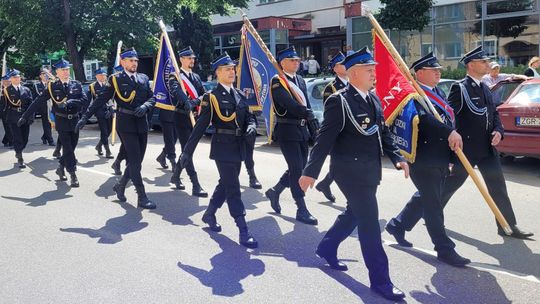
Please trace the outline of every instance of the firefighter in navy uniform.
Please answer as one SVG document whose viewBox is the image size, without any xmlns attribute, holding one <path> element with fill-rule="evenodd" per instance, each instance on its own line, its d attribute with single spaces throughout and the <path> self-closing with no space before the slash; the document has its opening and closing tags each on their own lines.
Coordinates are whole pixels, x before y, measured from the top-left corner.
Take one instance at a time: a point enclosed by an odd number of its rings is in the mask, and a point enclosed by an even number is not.
<svg viewBox="0 0 540 304">
<path fill-rule="evenodd" d="M 226 52 L 212 62 L 212 67 L 217 77 L 218 85 L 213 91 L 205 94 L 202 99 L 200 115 L 180 158 L 180 163 L 183 167 L 190 162 L 198 142 L 211 122 L 217 131 L 212 137 L 210 156 L 216 163 L 220 178 L 210 200 L 209 205 L 202 218 L 203 222 L 207 223 L 212 231 L 221 232 L 221 227 L 217 222 L 215 213 L 227 201 L 230 214 L 234 219 L 239 229 L 239 243 L 248 248 L 256 248 L 258 244 L 254 237 L 249 233 L 245 218 L 245 209 L 242 201 L 239 178 L 242 162 L 245 158 L 245 137 L 256 132 L 256 126 L 242 92 L 232 87 L 235 77 L 235 64 Z"/>
<path fill-rule="evenodd" d="M 345 55 L 340 52 L 332 58 L 329 63 L 330 68 L 333 70 L 336 76 L 334 80 L 326 86 L 323 92 L 323 102 L 325 102 L 331 95 L 347 86 L 348 80 L 345 67 L 343 66 L 342 62 L 345 58 Z M 335 202 L 335 197 L 332 192 L 330 186 L 334 180 L 333 175 L 330 170 L 325 177 L 317 184 L 315 188 L 319 191 L 322 192 L 327 199 L 332 202 Z"/>
<path fill-rule="evenodd" d="M 70 79 L 70 63 L 62 58 L 59 62 L 54 65 L 56 69 L 57 79 L 48 83 L 47 92 L 37 97 L 19 121 L 19 123 L 23 124 L 30 119 L 38 109 L 50 99 L 52 100 L 52 110 L 55 116 L 55 124 L 63 150 L 56 173 L 61 180 L 66 180 L 65 171 L 70 174 L 70 183 L 71 187 L 79 187 L 79 182 L 76 175 L 76 166 L 77 162 L 75 152 L 78 143 L 79 135 L 75 128 L 79 114 L 81 110 L 87 102 L 81 83 L 78 81 Z"/>
<path fill-rule="evenodd" d="M 379 98 L 369 91 L 375 80 L 375 62 L 366 47 L 359 51 L 347 56 L 343 62 L 349 77 L 349 83 L 346 88 L 332 95 L 325 103 L 324 119 L 307 165 L 299 182 L 302 190 L 306 191 L 309 187 L 313 187 L 328 154 L 332 155 L 330 164 L 335 181 L 347 200 L 347 208 L 337 219 L 321 241 L 316 251 L 317 256 L 325 259 L 332 268 L 343 271 L 348 267 L 337 259 L 338 246 L 357 228 L 364 261 L 369 271 L 371 289 L 388 299 L 396 301 L 405 297 L 404 293 L 393 285 L 390 279 L 388 261 L 382 243 L 379 225 L 376 192 L 382 176 L 382 163 L 381 159 L 383 152 L 388 156 L 397 169 L 403 169 L 407 178 L 408 166 L 395 145 L 388 129 L 385 125 Z"/>
<path fill-rule="evenodd" d="M 22 153 L 28 143 L 29 129 L 30 125 L 33 121 L 33 119 L 29 119 L 26 123 L 18 126 L 18 122 L 22 115 L 28 108 L 32 102 L 32 94 L 29 88 L 21 85 L 21 76 L 19 70 L 14 70 L 9 74 L 11 85 L 3 89 L 2 100 L 5 106 L 6 112 L 6 120 L 12 132 L 15 154 L 19 168 L 25 168 L 26 166 L 23 159 Z"/>
<path fill-rule="evenodd" d="M 105 149 L 105 157 L 110 159 L 114 158 L 110 150 L 108 139 L 112 130 L 112 120 L 113 110 L 111 105 L 108 103 L 99 108 L 94 115 L 97 119 L 100 132 L 100 139 L 95 148 L 99 156 L 103 155 L 103 149 Z M 90 84 L 87 94 L 87 98 L 90 104 L 95 100 L 100 93 L 106 89 L 107 85 L 107 74 L 105 70 L 101 68 L 95 71 L 96 81 Z"/>
<path fill-rule="evenodd" d="M 114 97 L 117 105 L 117 131 L 127 158 L 127 165 L 123 175 L 113 188 L 119 200 L 126 202 L 125 190 L 127 184 L 130 179 L 136 190 L 138 198 L 138 207 L 146 209 L 155 209 L 156 205 L 147 197 L 141 174 L 142 165 L 147 145 L 148 132 L 149 128 L 147 114 L 154 106 L 155 102 L 148 78 L 145 74 L 137 73 L 138 61 L 138 53 L 132 49 L 121 53 L 121 63 L 124 68 L 123 72 L 111 76 L 106 87 L 88 109 L 77 124 L 77 129 L 81 129 L 95 112 Z"/>
<path fill-rule="evenodd" d="M 120 147 L 117 155 L 112 165 L 111 163 L 111 167 L 114 171 L 114 175 L 122 175 L 121 166 L 121 162 L 126 159 L 126 153 L 124 148 L 122 144 L 120 144 Z M 119 64 L 119 65 L 114 67 L 113 70 L 113 74 L 118 74 L 122 72 L 123 72 L 123 67 Z M 114 121 L 114 116 L 116 112 L 116 111 L 113 107 L 113 118 L 112 118 Z M 116 131 L 111 129 L 111 133 Z"/>
<path fill-rule="evenodd" d="M 317 225 L 317 219 L 311 215 L 306 206 L 304 198 L 305 194 L 299 187 L 298 180 L 307 161 L 308 151 L 308 141 L 315 138 L 318 127 L 318 123 L 310 106 L 306 88 L 306 84 L 302 77 L 295 73 L 298 71 L 300 60 L 293 46 L 278 52 L 277 58 L 285 74 L 284 78 L 276 75 L 271 82 L 271 94 L 273 105 L 273 110 L 276 116 L 276 123 L 273 133 L 274 140 L 278 142 L 283 155 L 287 163 L 288 168 L 275 186 L 267 190 L 265 194 L 270 201 L 273 209 L 277 214 L 281 213 L 279 199 L 280 193 L 289 186 L 297 207 L 296 220 L 308 224 Z"/>
<path fill-rule="evenodd" d="M 444 225 L 444 221 L 442 197 L 445 181 L 449 171 L 449 166 L 452 156 L 452 151 L 463 146 L 462 138 L 455 130 L 454 114 L 452 109 L 446 102 L 444 93 L 436 87 L 440 80 L 442 67 L 433 53 L 429 53 L 412 64 L 418 83 L 425 93 L 432 101 L 434 107 L 443 120 L 442 122 L 415 102 L 416 109 L 419 115 L 418 137 L 415 162 L 410 164 L 411 178 L 418 190 L 412 197 L 401 212 L 387 224 L 386 230 L 393 235 L 401 246 L 408 247 L 413 246 L 404 237 L 405 231 L 410 229 L 423 216 L 428 232 L 434 245 L 439 260 L 450 265 L 460 267 L 465 266 L 471 260 L 461 257 L 455 250 L 455 243 L 448 237 Z"/>
<path fill-rule="evenodd" d="M 179 59 L 181 66 L 181 74 L 186 87 L 187 93 L 183 91 L 178 78 L 173 74 L 169 80 L 169 88 L 175 104 L 174 119 L 174 126 L 177 137 L 183 150 L 193 130 L 193 127 L 190 115 L 194 115 L 195 108 L 200 102 L 199 98 L 203 96 L 205 92 L 201 79 L 198 74 L 192 72 L 195 62 L 196 56 L 191 46 L 179 51 Z M 191 160 L 185 167 L 192 183 L 192 195 L 200 197 L 208 197 L 208 193 L 202 188 L 199 182 L 197 173 L 195 170 L 193 162 Z M 180 190 L 184 190 L 185 188 L 181 181 L 180 176 L 184 168 L 181 166 L 177 166 L 174 171 L 170 181 Z"/>
<path fill-rule="evenodd" d="M 47 144 L 50 146 L 55 146 L 54 140 L 52 136 L 52 128 L 49 120 L 48 113 L 48 102 L 42 105 L 38 112 L 41 116 L 41 120 L 42 124 L 43 134 L 41 137 L 43 144 Z M 49 79 L 48 78 L 47 72 L 45 69 L 41 69 L 39 77 L 39 82 L 35 83 L 36 94 L 40 95 L 46 90 Z"/>
<path fill-rule="evenodd" d="M 2 140 L 2 144 L 7 148 L 11 148 L 12 146 L 12 135 L 11 130 L 8 123 L 7 123 L 5 115 L 6 115 L 6 104 L 4 103 L 0 103 L 0 118 L 2 121 L 3 126 L 4 130 L 4 135 Z M 2 88 L 6 87 L 10 85 L 9 75 L 9 71 L 5 74 L 7 75 L 2 75 L 1 81 L 2 83 Z M 3 96 L 3 90 L 0 90 L 0 96 Z"/>
<path fill-rule="evenodd" d="M 463 151 L 473 167 L 477 165 L 485 182 L 489 193 L 512 229 L 511 237 L 522 239 L 530 238 L 534 233 L 522 231 L 517 225 L 517 221 L 508 195 L 505 181 L 500 162 L 499 154 L 495 147 L 503 139 L 504 129 L 493 101 L 491 93 L 488 87 L 479 80 L 490 71 L 488 55 L 487 57 L 480 46 L 465 55 L 461 60 L 467 68 L 467 76 L 462 80 L 452 86 L 449 95 L 448 100 L 456 115 L 456 125 L 457 129 L 463 137 L 464 147 Z M 443 204 L 446 204 L 451 197 L 461 186 L 467 178 L 468 174 L 460 162 L 456 161 L 451 174 L 446 180 L 443 197 Z M 497 223 L 499 235 L 506 236 L 499 224 Z"/>
</svg>

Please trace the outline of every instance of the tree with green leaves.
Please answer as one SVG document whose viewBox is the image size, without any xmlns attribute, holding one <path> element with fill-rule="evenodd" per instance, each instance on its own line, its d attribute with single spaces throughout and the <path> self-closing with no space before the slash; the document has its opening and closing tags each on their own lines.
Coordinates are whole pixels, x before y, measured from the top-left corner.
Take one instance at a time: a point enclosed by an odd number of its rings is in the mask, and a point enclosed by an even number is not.
<svg viewBox="0 0 540 304">
<path fill-rule="evenodd" d="M 132 46 L 144 53 L 150 53 L 157 47 L 159 39 L 159 31 L 158 20 L 162 18 L 166 21 L 181 13 L 181 6 L 188 7 L 201 16 L 206 17 L 214 13 L 225 14 L 233 6 L 246 7 L 247 0 L 127 0 L 97 0 L 93 1 L 75 0 L 0 0 L 0 24 L 4 25 L 1 31 L 2 38 L 11 37 L 11 45 L 21 54 L 28 57 L 65 49 L 69 60 L 73 65 L 76 79 L 85 80 L 83 64 L 84 58 L 90 56 L 105 59 L 110 63 L 113 59 L 117 42 L 122 39 L 125 46 Z"/>
<path fill-rule="evenodd" d="M 381 4 L 384 5 L 376 16 L 375 16 L 383 28 L 398 31 L 398 47 L 401 43 L 401 32 L 406 31 L 417 31 L 421 32 L 431 22 L 429 12 L 435 2 L 432 0 L 380 0 Z"/>
</svg>

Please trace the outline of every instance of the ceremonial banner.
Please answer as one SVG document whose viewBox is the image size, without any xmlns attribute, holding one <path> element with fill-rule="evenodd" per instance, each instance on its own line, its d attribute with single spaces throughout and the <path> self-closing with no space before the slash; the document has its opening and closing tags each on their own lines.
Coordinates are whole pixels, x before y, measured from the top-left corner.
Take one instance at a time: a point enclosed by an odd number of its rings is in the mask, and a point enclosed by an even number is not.
<svg viewBox="0 0 540 304">
<path fill-rule="evenodd" d="M 401 153 L 406 159 L 412 163 L 415 159 L 418 135 L 418 129 L 419 117 L 415 106 L 414 101 L 409 101 L 403 108 L 394 120 L 390 128 L 394 142 L 399 148 Z"/>
<path fill-rule="evenodd" d="M 270 91 L 271 80 L 276 75 L 280 75 L 280 70 L 275 59 L 266 46 L 248 19 L 244 16 L 244 25 L 242 29 L 242 42 L 239 65 L 239 72 L 237 80 L 237 88 L 248 94 L 248 102 L 251 109 L 258 110 L 262 110 L 262 114 L 265 120 L 268 138 L 269 143 L 271 140 L 274 121 Z"/>
<path fill-rule="evenodd" d="M 242 29 L 242 41 L 241 52 L 239 62 L 239 72 L 237 78 L 237 87 L 247 95 L 249 105 L 252 110 L 262 110 L 262 114 L 265 120 L 268 138 L 271 139 L 272 129 L 274 123 L 273 118 L 272 104 L 270 96 L 270 87 L 271 81 L 274 76 L 279 74 L 278 69 L 275 64 L 275 60 L 262 42 L 255 29 L 245 24 Z"/>
<path fill-rule="evenodd" d="M 154 77 L 153 87 L 154 97 L 156 102 L 155 106 L 161 109 L 171 111 L 175 111 L 175 106 L 173 105 L 171 96 L 169 92 L 168 84 L 169 76 L 175 73 L 174 63 L 173 62 L 174 58 L 171 55 L 165 41 L 163 33 L 160 39 L 160 47 L 158 53 L 155 70 Z"/>
<path fill-rule="evenodd" d="M 420 99 L 421 97 L 400 69 L 394 58 L 381 38 L 375 31 L 373 31 L 374 45 L 374 58 L 378 63 L 375 67 L 377 79 L 376 86 L 376 93 L 380 99 L 384 114 L 386 124 L 390 127 L 396 144 L 400 149 L 403 156 L 412 163 L 415 160 L 418 131 L 418 117 L 414 103 L 415 98 Z"/>
</svg>

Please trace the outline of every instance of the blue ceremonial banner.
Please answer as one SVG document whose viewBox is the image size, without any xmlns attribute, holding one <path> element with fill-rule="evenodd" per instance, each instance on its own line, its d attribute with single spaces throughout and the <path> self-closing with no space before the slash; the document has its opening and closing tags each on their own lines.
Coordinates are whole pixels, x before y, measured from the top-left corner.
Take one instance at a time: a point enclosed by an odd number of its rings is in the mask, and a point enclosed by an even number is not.
<svg viewBox="0 0 540 304">
<path fill-rule="evenodd" d="M 175 70 L 173 60 L 174 60 L 170 53 L 165 41 L 163 34 L 162 33 L 160 41 L 160 46 L 157 58 L 154 76 L 153 88 L 154 96 L 156 102 L 155 106 L 161 109 L 172 111 L 176 110 L 175 109 L 169 91 L 168 84 L 169 76 L 175 73 Z"/>
<path fill-rule="evenodd" d="M 262 114 L 265 119 L 267 134 L 270 140 L 273 123 L 272 110 L 272 104 L 270 96 L 270 87 L 272 78 L 279 73 L 274 63 L 276 61 L 268 56 L 273 56 L 267 52 L 266 46 L 259 43 L 260 39 L 257 39 L 258 35 L 254 29 L 244 26 L 242 29 L 242 44 L 239 63 L 239 72 L 237 82 L 237 87 L 247 95 L 249 105 L 252 110 L 262 110 Z"/>
<path fill-rule="evenodd" d="M 55 119 L 54 112 L 49 109 L 48 110 L 48 119 L 50 124 L 52 128 L 55 128 Z"/>
<path fill-rule="evenodd" d="M 410 100 L 403 108 L 394 120 L 390 128 L 394 142 L 399 148 L 401 153 L 409 162 L 413 163 L 415 159 L 418 134 L 418 129 L 419 117 L 413 100 Z"/>
</svg>

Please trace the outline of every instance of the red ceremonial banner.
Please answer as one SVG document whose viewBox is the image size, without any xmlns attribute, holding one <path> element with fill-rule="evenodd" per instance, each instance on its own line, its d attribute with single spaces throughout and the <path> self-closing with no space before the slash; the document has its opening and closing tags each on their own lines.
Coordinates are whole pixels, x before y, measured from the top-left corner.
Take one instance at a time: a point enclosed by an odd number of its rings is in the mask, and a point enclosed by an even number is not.
<svg viewBox="0 0 540 304">
<path fill-rule="evenodd" d="M 373 30 L 374 46 L 374 60 L 378 63 L 375 67 L 376 75 L 376 95 L 380 98 L 384 114 L 385 120 L 387 125 L 391 125 L 393 121 L 407 103 L 413 98 L 420 98 L 420 96 L 404 75 L 400 70 L 395 60 L 379 36 Z"/>
</svg>

